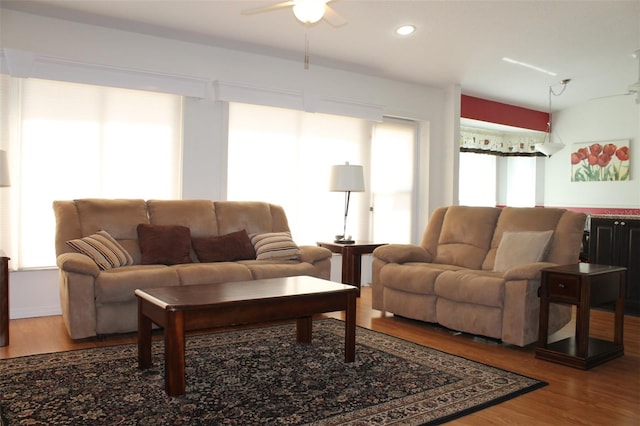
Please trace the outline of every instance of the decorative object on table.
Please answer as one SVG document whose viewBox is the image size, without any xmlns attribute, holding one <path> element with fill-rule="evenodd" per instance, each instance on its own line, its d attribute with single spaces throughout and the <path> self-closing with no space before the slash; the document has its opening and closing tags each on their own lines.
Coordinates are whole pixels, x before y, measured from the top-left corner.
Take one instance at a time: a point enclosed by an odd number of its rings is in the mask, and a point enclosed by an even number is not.
<svg viewBox="0 0 640 426">
<path fill-rule="evenodd" d="M 535 145 L 536 150 L 542 153 L 548 157 L 550 157 L 564 148 L 565 146 L 558 134 L 552 134 L 552 96 L 560 96 L 565 91 L 567 84 L 572 80 L 568 79 L 565 79 L 556 84 L 561 85 L 561 89 L 557 92 L 553 89 L 554 85 L 549 86 L 548 97 L 548 113 L 549 117 L 547 125 L 547 129 L 548 141 L 546 136 L 544 141 Z"/>
<path fill-rule="evenodd" d="M 359 165 L 351 165 L 347 162 L 343 165 L 332 165 L 331 170 L 329 188 L 331 192 L 345 192 L 345 203 L 343 232 L 342 235 L 336 235 L 334 242 L 344 244 L 350 244 L 354 243 L 351 237 L 347 235 L 346 230 L 349 206 L 351 192 L 361 192 L 365 191 L 364 182 L 363 166 Z"/>
<path fill-rule="evenodd" d="M 617 140 L 598 142 L 587 142 L 574 144 L 574 150 L 571 155 L 571 181 L 576 182 L 599 181 L 626 181 L 630 180 L 630 157 L 629 150 L 630 142 L 627 138 L 622 140 Z"/>
<path fill-rule="evenodd" d="M 312 345 L 295 344 L 295 323 L 187 337 L 187 375 L 189 379 L 185 395 L 178 398 L 167 397 L 164 388 L 163 343 L 155 340 L 152 349 L 157 362 L 148 370 L 137 369 L 135 344 L 96 348 L 0 360 L 0 408 L 8 423 L 73 424 L 174 424 L 177 420 L 190 425 L 235 424 L 313 424 L 321 426 L 344 424 L 372 425 L 389 424 L 440 424 L 503 402 L 545 386 L 544 382 L 374 331 L 357 327 L 356 362 L 345 364 L 341 347 L 344 343 L 344 322 L 334 319 L 314 321 Z"/>
</svg>

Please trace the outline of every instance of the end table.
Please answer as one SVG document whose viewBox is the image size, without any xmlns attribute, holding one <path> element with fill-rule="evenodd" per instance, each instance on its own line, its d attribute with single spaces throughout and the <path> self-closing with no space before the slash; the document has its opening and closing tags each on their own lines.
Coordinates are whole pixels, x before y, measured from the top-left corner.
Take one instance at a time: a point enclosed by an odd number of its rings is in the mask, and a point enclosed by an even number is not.
<svg viewBox="0 0 640 426">
<path fill-rule="evenodd" d="M 585 370 L 620 356 L 624 355 L 623 340 L 623 325 L 624 315 L 623 310 L 624 284 L 626 280 L 626 268 L 614 266 L 583 263 L 541 269 L 540 313 L 538 346 L 535 353 L 536 358 L 554 362 Z M 576 305 L 576 327 L 575 336 L 548 344 L 548 316 L 550 303 Z M 614 328 L 613 342 L 589 337 L 590 308 L 615 301 Z"/>
<path fill-rule="evenodd" d="M 10 259 L 0 250 L 0 347 L 9 345 L 9 277 L 8 264 Z"/>
<path fill-rule="evenodd" d="M 358 290 L 357 296 L 360 297 L 361 281 L 361 258 L 363 254 L 370 254 L 378 247 L 387 243 L 375 243 L 359 241 L 353 243 L 347 244 L 343 244 L 332 242 L 317 242 L 317 245 L 329 249 L 332 253 L 342 254 L 342 283 L 356 286 Z"/>
</svg>

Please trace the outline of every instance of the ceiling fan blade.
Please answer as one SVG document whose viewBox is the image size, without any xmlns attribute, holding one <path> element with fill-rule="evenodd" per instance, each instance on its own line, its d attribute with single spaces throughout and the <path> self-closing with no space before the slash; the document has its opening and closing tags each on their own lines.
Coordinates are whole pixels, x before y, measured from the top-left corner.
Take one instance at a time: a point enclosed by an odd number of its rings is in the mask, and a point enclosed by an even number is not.
<svg viewBox="0 0 640 426">
<path fill-rule="evenodd" d="M 620 93 L 616 94 L 608 95 L 592 98 L 589 100 L 597 100 L 611 98 L 615 97 L 628 96 L 633 94 L 635 93 L 630 91 L 626 93 Z"/>
<path fill-rule="evenodd" d="M 325 13 L 323 17 L 324 20 L 334 27 L 340 27 L 347 24 L 347 20 L 339 14 L 332 8 L 327 4 L 325 4 Z"/>
<path fill-rule="evenodd" d="M 244 15 L 250 15 L 267 12 L 278 9 L 288 7 L 292 7 L 296 3 L 292 0 L 286 1 L 266 6 L 243 10 L 241 13 Z"/>
</svg>

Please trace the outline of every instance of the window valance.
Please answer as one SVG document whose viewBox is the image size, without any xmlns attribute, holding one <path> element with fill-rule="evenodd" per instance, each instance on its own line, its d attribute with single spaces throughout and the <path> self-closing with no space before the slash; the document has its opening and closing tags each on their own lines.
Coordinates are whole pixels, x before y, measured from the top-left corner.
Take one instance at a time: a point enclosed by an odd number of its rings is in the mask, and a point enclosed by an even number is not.
<svg viewBox="0 0 640 426">
<path fill-rule="evenodd" d="M 493 155 L 500 156 L 544 156 L 535 150 L 535 144 L 544 142 L 545 132 L 505 132 L 483 129 L 467 127 L 461 127 L 460 144 L 460 151 Z"/>
</svg>

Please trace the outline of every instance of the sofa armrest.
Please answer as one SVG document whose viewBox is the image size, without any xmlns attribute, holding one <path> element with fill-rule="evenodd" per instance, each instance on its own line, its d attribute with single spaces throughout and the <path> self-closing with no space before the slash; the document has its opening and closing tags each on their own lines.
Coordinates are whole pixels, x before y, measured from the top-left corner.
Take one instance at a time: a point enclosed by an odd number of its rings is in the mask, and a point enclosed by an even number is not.
<svg viewBox="0 0 640 426">
<path fill-rule="evenodd" d="M 373 252 L 374 257 L 388 263 L 393 263 L 422 262 L 429 263 L 433 260 L 431 255 L 421 246 L 409 244 L 389 244 L 376 248 Z"/>
<path fill-rule="evenodd" d="M 554 263 L 544 262 L 539 262 L 522 265 L 519 265 L 511 268 L 504 272 L 503 276 L 505 281 L 526 280 L 540 280 L 540 271 L 545 268 L 554 266 L 558 266 Z"/>
<path fill-rule="evenodd" d="M 97 277 L 100 271 L 98 265 L 89 257 L 83 254 L 73 252 L 71 253 L 66 253 L 60 254 L 57 258 L 57 265 L 62 271 L 88 275 L 95 277 Z"/>
<path fill-rule="evenodd" d="M 332 257 L 332 252 L 326 248 L 315 246 L 299 246 L 300 252 L 301 252 L 300 259 L 303 262 L 314 264 L 318 262 Z"/>
</svg>

